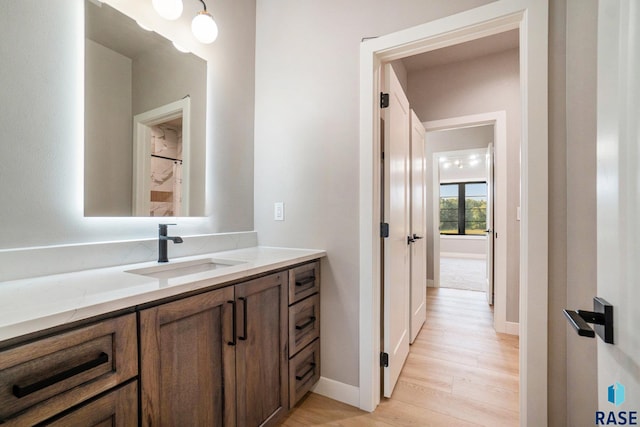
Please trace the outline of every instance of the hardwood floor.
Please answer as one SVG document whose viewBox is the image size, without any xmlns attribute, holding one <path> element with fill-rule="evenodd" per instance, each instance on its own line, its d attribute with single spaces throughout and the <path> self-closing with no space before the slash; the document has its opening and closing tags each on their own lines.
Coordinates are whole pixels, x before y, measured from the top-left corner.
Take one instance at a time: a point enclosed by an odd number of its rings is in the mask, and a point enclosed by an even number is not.
<svg viewBox="0 0 640 427">
<path fill-rule="evenodd" d="M 296 406 L 282 425 L 287 426 L 443 426 L 449 427 L 484 426 L 517 426 L 519 421 L 519 408 L 518 337 L 497 333 L 493 330 L 491 308 L 487 305 L 484 293 L 454 289 L 428 288 L 427 321 L 411 348 L 410 353 L 391 398 L 382 400 L 375 412 L 367 413 L 345 404 L 311 393 Z"/>
</svg>

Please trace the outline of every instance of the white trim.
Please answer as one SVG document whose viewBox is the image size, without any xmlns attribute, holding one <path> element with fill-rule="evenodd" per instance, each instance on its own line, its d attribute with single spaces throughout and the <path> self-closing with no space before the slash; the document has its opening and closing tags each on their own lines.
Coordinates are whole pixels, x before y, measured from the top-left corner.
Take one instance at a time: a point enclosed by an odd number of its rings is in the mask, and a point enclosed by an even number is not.
<svg viewBox="0 0 640 427">
<path fill-rule="evenodd" d="M 519 324 L 518 322 L 514 322 L 506 321 L 505 324 L 505 329 L 504 333 L 512 335 L 519 335 Z"/>
<path fill-rule="evenodd" d="M 507 236 L 507 220 L 508 216 L 507 199 L 507 150 L 506 111 L 497 111 L 425 122 L 423 123 L 428 133 L 435 131 L 482 125 L 493 125 L 494 129 L 495 158 L 494 165 L 494 183 L 495 189 L 493 202 L 494 210 L 494 231 L 500 236 Z M 494 240 L 494 254 L 493 258 L 494 268 L 494 328 L 497 332 L 506 333 L 507 269 L 506 261 L 507 255 L 507 238 L 502 238 Z M 436 201 L 436 194 L 439 183 L 434 180 L 433 184 L 434 188 L 433 218 L 439 218 L 439 193 Z M 440 251 L 436 252 L 434 244 L 434 273 L 439 270 Z M 439 223 L 434 220 L 433 225 L 434 237 L 439 234 Z M 442 152 L 434 153 L 434 169 L 436 166 L 437 158 Z"/>
<path fill-rule="evenodd" d="M 325 377 L 321 377 L 317 383 L 311 390 L 313 392 L 341 402 L 357 407 L 359 404 L 360 391 L 358 387 L 340 382 Z"/>
<path fill-rule="evenodd" d="M 450 240 L 486 240 L 487 236 L 485 235 L 466 235 L 444 234 L 439 234 L 437 235 L 438 237 L 439 235 L 440 239 Z"/>
<path fill-rule="evenodd" d="M 380 401 L 380 370 L 378 363 L 380 348 L 380 257 L 379 249 L 380 197 L 379 163 L 378 156 L 380 150 L 379 127 L 380 113 L 375 101 L 379 95 L 379 68 L 382 61 L 389 61 L 517 28 L 520 28 L 520 74 L 522 94 L 521 184 L 522 218 L 521 223 L 520 320 L 522 332 L 520 342 L 520 425 L 525 426 L 540 426 L 548 423 L 548 327 L 548 247 L 548 0 L 501 0 L 464 12 L 374 39 L 362 42 L 360 52 L 360 97 L 359 254 L 359 299 L 359 363 L 359 408 L 372 412 Z"/>
<path fill-rule="evenodd" d="M 486 259 L 486 255 L 482 254 L 465 253 L 457 252 L 441 252 L 439 257 L 452 258 L 473 259 L 479 259 L 483 260 Z"/>
</svg>

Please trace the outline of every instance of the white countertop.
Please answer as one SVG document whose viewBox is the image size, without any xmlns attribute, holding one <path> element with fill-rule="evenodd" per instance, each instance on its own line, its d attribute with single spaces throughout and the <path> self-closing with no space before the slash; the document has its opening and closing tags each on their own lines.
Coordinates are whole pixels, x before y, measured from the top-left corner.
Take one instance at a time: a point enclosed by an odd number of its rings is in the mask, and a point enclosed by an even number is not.
<svg viewBox="0 0 640 427">
<path fill-rule="evenodd" d="M 156 261 L 10 281 L 0 283 L 0 342 L 27 334 L 150 302 L 195 290 L 218 285 L 326 256 L 326 251 L 317 250 L 259 247 L 205 254 L 173 259 L 167 265 L 206 258 L 239 262 L 222 268 L 168 279 L 163 279 L 125 272 L 129 270 L 159 266 Z"/>
</svg>

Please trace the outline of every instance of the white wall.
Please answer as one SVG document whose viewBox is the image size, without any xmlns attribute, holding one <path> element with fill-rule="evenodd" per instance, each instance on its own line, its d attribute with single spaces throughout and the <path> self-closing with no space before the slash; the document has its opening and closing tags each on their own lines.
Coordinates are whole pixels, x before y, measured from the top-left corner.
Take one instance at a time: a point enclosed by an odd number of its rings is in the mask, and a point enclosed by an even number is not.
<svg viewBox="0 0 640 427">
<path fill-rule="evenodd" d="M 412 106 L 422 121 L 427 121 L 505 110 L 507 119 L 507 225 L 507 321 L 518 322 L 519 291 L 519 222 L 516 215 L 519 204 L 520 166 L 520 103 L 519 58 L 517 48 L 508 51 L 409 73 L 407 95 Z"/>
<path fill-rule="evenodd" d="M 329 256 L 323 264 L 322 315 L 322 376 L 351 385 L 358 385 L 358 302 L 359 298 L 358 201 L 359 50 L 361 38 L 386 34 L 486 3 L 482 0 L 433 1 L 407 0 L 400 2 L 379 0 L 327 1 L 302 2 L 298 0 L 257 0 L 255 164 L 255 224 L 261 244 L 300 247 L 319 247 L 327 250 Z M 273 222 L 273 204 L 276 200 L 285 202 L 285 222 Z"/>
<path fill-rule="evenodd" d="M 440 255 L 444 256 L 480 258 L 484 259 L 486 257 L 487 247 L 486 236 L 454 236 L 440 235 Z"/>
<path fill-rule="evenodd" d="M 0 205 L 0 249 L 60 244 L 150 238 L 157 235 L 157 220 L 147 218 L 113 219 L 83 218 L 83 152 L 84 138 L 83 89 L 84 49 L 83 0 L 5 0 L 0 3 L 0 51 L 2 59 L 0 70 L 0 128 L 3 134 L 0 149 L 0 190 L 3 199 Z M 198 50 L 210 60 L 208 76 L 208 159 L 207 188 L 208 202 L 206 218 L 180 219 L 175 231 L 181 235 L 251 230 L 253 226 L 253 125 L 254 101 L 255 2 L 251 0 L 220 2 L 213 8 L 220 30 L 220 37 L 213 45 L 198 45 L 190 34 L 190 17 L 199 6 L 199 2 L 185 2 L 185 16 L 179 22 L 165 22 L 153 12 L 150 2 L 139 0 L 135 2 L 120 0 L 123 6 L 133 9 L 147 23 L 184 38 L 187 46 Z"/>
</svg>

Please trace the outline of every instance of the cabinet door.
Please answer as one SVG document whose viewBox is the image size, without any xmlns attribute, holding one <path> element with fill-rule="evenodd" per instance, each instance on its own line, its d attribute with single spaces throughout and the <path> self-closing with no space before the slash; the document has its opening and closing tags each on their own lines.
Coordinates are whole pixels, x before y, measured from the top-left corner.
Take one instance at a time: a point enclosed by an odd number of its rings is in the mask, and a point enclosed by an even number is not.
<svg viewBox="0 0 640 427">
<path fill-rule="evenodd" d="M 142 426 L 235 426 L 235 347 L 233 343 L 233 287 L 228 287 L 140 311 L 140 318 Z"/>
<path fill-rule="evenodd" d="M 135 381 L 123 387 L 109 393 L 57 419 L 43 423 L 43 425 L 52 427 L 75 426 L 98 427 L 135 427 L 138 423 L 137 384 Z"/>
<path fill-rule="evenodd" d="M 288 331 L 287 316 L 288 276 L 286 271 L 247 282 L 236 286 L 238 337 L 238 344 L 236 350 L 237 392 L 237 425 L 251 427 L 265 425 L 274 425 L 286 413 L 288 405 Z"/>
</svg>

